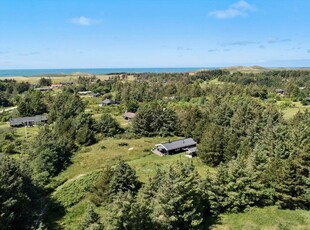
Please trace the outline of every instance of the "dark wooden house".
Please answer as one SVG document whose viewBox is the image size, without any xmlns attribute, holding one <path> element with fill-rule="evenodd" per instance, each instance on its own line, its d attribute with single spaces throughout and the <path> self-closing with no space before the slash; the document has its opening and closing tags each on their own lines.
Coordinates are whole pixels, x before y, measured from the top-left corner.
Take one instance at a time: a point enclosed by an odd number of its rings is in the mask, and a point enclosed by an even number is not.
<svg viewBox="0 0 310 230">
<path fill-rule="evenodd" d="M 168 142 L 155 145 L 155 147 L 152 151 L 160 155 L 169 155 L 187 151 L 188 154 L 192 154 L 193 156 L 196 152 L 197 144 L 192 138 L 188 138 L 184 139 L 178 140 L 172 142 Z"/>
<path fill-rule="evenodd" d="M 282 89 L 276 89 L 275 91 L 277 94 L 284 95 L 285 91 Z"/>
<path fill-rule="evenodd" d="M 106 100 L 101 101 L 99 105 L 100 106 L 105 106 L 118 104 L 120 103 L 114 100 L 108 99 L 104 99 Z"/>
<path fill-rule="evenodd" d="M 47 123 L 47 116 L 43 115 L 37 115 L 39 116 L 30 117 L 12 118 L 9 121 L 11 127 L 18 127 L 31 126 L 40 124 L 44 124 Z"/>
</svg>

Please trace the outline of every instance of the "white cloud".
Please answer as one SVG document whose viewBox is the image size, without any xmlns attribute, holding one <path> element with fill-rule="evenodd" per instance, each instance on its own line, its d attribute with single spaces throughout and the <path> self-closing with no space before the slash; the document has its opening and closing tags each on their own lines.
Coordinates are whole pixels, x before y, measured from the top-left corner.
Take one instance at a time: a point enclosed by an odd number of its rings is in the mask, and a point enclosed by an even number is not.
<svg viewBox="0 0 310 230">
<path fill-rule="evenodd" d="M 82 16 L 81 17 L 75 18 L 70 19 L 69 22 L 77 25 L 84 26 L 89 26 L 93 25 L 98 24 L 102 21 L 101 20 L 97 20 Z"/>
<path fill-rule="evenodd" d="M 231 5 L 228 9 L 222 10 L 218 10 L 209 12 L 209 15 L 214 17 L 218 19 L 226 19 L 238 17 L 244 17 L 248 16 L 248 13 L 252 11 L 255 11 L 255 7 L 251 5 L 247 2 L 244 0 L 239 0 L 239 1 Z"/>
</svg>

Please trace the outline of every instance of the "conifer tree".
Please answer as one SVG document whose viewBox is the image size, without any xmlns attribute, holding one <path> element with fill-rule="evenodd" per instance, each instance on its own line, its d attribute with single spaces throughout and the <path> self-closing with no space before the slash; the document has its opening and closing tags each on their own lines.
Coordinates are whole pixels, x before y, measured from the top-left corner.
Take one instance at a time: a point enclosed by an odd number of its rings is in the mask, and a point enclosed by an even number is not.
<svg viewBox="0 0 310 230">
<path fill-rule="evenodd" d="M 100 216 L 96 213 L 91 205 L 87 207 L 87 209 L 85 214 L 80 224 L 79 229 L 82 230 L 104 230 L 103 225 L 100 221 Z"/>
</svg>

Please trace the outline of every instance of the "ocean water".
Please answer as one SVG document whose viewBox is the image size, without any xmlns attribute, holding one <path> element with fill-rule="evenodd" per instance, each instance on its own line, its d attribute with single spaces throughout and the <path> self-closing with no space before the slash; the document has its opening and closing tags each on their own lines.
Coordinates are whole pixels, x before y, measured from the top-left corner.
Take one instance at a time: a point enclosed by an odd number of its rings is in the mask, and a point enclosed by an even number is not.
<svg viewBox="0 0 310 230">
<path fill-rule="evenodd" d="M 28 76 L 26 77 L 48 74 L 69 74 L 77 72 L 87 73 L 94 74 L 99 74 L 120 73 L 142 73 L 146 72 L 155 73 L 162 73 L 167 72 L 172 73 L 187 72 L 191 72 L 196 71 L 202 69 L 217 69 L 219 68 L 211 67 L 187 67 L 189 68 L 183 67 L 185 68 L 100 68 L 68 69 L 21 69 L 1 70 L 0 68 L 0 78 L 2 77 L 19 76 Z"/>
</svg>

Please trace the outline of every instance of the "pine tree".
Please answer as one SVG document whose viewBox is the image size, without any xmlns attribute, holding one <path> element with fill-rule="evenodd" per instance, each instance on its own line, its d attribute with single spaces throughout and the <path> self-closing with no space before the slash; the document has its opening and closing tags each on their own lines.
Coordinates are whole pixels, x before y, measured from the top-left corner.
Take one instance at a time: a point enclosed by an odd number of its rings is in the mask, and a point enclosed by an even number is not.
<svg viewBox="0 0 310 230">
<path fill-rule="evenodd" d="M 225 146 L 226 142 L 224 138 L 224 128 L 214 124 L 210 124 L 206 129 L 206 130 L 198 147 L 198 154 L 201 159 L 207 164 L 211 165 L 212 166 L 216 166 L 225 161 L 225 154 L 224 156 Z"/>
<path fill-rule="evenodd" d="M 87 126 L 85 125 L 78 129 L 76 135 L 76 139 L 77 143 L 84 146 L 88 146 L 92 144 L 96 143 L 96 138 L 94 132 Z"/>
<path fill-rule="evenodd" d="M 120 126 L 116 120 L 109 114 L 106 113 L 102 115 L 97 125 L 97 129 L 102 135 L 107 137 L 111 137 L 117 134 L 122 132 L 122 130 Z"/>
<path fill-rule="evenodd" d="M 104 230 L 103 225 L 100 221 L 100 216 L 96 213 L 91 205 L 88 207 L 84 216 L 79 227 L 80 230 Z"/>
<path fill-rule="evenodd" d="M 201 201 L 200 179 L 192 164 L 179 163 L 174 166 L 172 166 L 162 175 L 161 182 L 157 184 L 158 188 L 155 188 L 156 193 L 154 194 L 153 201 L 149 201 L 153 206 L 152 217 L 155 223 L 159 225 L 161 229 L 199 229 L 204 219 L 204 205 Z M 156 183 L 152 186 L 156 187 Z M 150 195 L 150 192 L 146 193 Z"/>
<path fill-rule="evenodd" d="M 132 192 L 129 191 L 124 193 L 121 192 L 115 195 L 115 197 L 112 203 L 107 206 L 109 211 L 107 215 L 107 229 L 124 230 L 149 229 L 147 230 L 157 229 L 156 224 L 152 222 L 150 215 L 151 210 L 148 206 L 148 200 L 141 200 L 141 198 L 137 198 Z"/>
<path fill-rule="evenodd" d="M 124 193 L 129 191 L 136 194 L 141 186 L 141 182 L 139 182 L 134 169 L 123 160 L 119 160 L 118 164 L 113 168 L 107 168 L 103 177 L 97 184 L 95 188 L 93 200 L 96 204 L 104 203 L 108 203 L 113 201 L 115 195 L 119 193 Z"/>
<path fill-rule="evenodd" d="M 17 162 L 13 158 L 9 157 L 3 157 L 0 161 L 0 229 L 27 229 L 28 225 L 32 218 L 33 209 L 32 205 L 31 194 L 34 191 L 29 190 L 31 187 L 30 181 L 23 173 Z"/>
</svg>

